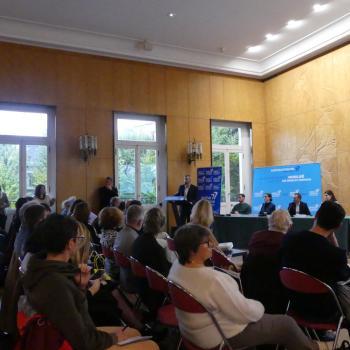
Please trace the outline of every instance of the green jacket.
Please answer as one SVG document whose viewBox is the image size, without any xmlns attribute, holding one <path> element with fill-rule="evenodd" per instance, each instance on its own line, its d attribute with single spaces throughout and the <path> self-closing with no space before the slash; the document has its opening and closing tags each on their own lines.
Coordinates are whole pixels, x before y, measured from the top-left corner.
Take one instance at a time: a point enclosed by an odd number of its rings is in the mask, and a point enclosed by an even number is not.
<svg viewBox="0 0 350 350">
<path fill-rule="evenodd" d="M 42 259 L 35 254 L 29 261 L 26 273 L 22 279 L 23 288 L 30 304 L 37 312 L 46 315 L 52 323 L 62 334 L 75 350 L 99 350 L 106 349 L 116 343 L 116 338 L 110 334 L 97 330 L 89 314 L 85 292 L 78 288 L 73 279 L 78 270 L 73 264 L 69 263 L 54 261 L 49 261 Z"/>
</svg>

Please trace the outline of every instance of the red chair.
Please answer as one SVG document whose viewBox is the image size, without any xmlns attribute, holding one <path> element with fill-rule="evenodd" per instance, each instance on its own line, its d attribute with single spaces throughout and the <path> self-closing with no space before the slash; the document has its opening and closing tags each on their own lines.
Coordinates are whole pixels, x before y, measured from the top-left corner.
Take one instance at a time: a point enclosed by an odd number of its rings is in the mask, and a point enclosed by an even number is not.
<svg viewBox="0 0 350 350">
<path fill-rule="evenodd" d="M 147 278 L 146 271 L 146 267 L 135 258 L 131 256 L 129 258 L 131 266 L 132 273 L 137 277 L 140 278 Z"/>
<path fill-rule="evenodd" d="M 102 252 L 106 259 L 107 258 L 112 259 L 114 258 L 114 254 L 112 249 L 109 247 L 102 245 Z"/>
<path fill-rule="evenodd" d="M 126 268 L 130 268 L 130 262 L 128 258 L 122 253 L 114 249 L 113 252 L 114 258 L 116 263 L 119 267 Z"/>
<path fill-rule="evenodd" d="M 316 295 L 330 295 L 334 300 L 339 316 L 338 322 L 319 322 L 307 320 L 295 311 L 290 309 L 291 302 L 292 300 L 289 301 L 286 312 L 289 315 L 302 327 L 306 330 L 306 333 L 310 336 L 308 330 L 310 328 L 317 339 L 319 339 L 315 330 L 331 330 L 336 331 L 335 340 L 332 349 L 336 349 L 337 342 L 339 337 L 339 333 L 345 316 L 335 293 L 331 287 L 325 283 L 301 271 L 284 267 L 280 272 L 280 278 L 282 283 L 287 289 L 297 293 Z"/>
<path fill-rule="evenodd" d="M 170 251 L 176 252 L 176 248 L 175 246 L 174 239 L 169 237 L 167 237 L 167 244 Z"/>
<path fill-rule="evenodd" d="M 212 257 L 211 259 L 214 266 L 227 270 L 230 270 L 235 272 L 239 272 L 239 270 L 233 262 L 225 256 L 225 254 L 220 251 L 216 249 L 212 249 Z"/>
<path fill-rule="evenodd" d="M 165 303 L 167 299 L 168 295 L 168 281 L 166 277 L 165 277 L 157 271 L 153 269 L 146 265 L 146 273 L 149 287 L 154 290 L 158 292 L 163 293 L 165 297 L 164 302 Z M 177 327 L 178 323 L 175 312 L 175 308 L 173 304 L 166 304 L 158 309 L 157 316 L 159 322 L 167 326 L 172 327 Z"/>
<path fill-rule="evenodd" d="M 210 317 L 222 338 L 222 343 L 213 349 L 209 350 L 220 350 L 218 349 L 227 350 L 233 350 L 223 332 L 221 328 L 214 315 L 193 296 L 181 286 L 172 281 L 169 281 L 168 286 L 170 295 L 172 302 L 177 309 L 184 311 L 188 313 L 194 313 L 196 314 L 207 313 Z M 182 335 L 182 340 L 184 345 L 187 350 L 204 350 L 197 346 L 192 343 Z M 224 347 L 221 345 L 224 344 Z"/>
</svg>

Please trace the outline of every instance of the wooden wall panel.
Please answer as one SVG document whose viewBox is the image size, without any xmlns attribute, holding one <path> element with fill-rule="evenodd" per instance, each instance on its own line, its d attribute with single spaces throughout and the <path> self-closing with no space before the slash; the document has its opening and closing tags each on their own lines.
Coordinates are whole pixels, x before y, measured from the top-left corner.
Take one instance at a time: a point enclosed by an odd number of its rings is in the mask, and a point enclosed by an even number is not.
<svg viewBox="0 0 350 350">
<path fill-rule="evenodd" d="M 168 167 L 168 193 L 174 193 L 182 182 L 184 174 L 191 174 L 195 180 L 197 166 L 210 166 L 210 119 L 252 122 L 255 133 L 255 142 L 260 144 L 254 152 L 254 161 L 262 165 L 265 161 L 266 151 L 263 139 L 265 116 L 262 83 L 236 77 L 143 63 L 12 44 L 0 43 L 0 101 L 56 106 L 57 150 L 57 198 L 58 202 L 72 195 L 89 200 L 94 208 L 96 207 L 96 189 L 107 175 L 112 175 L 113 167 L 113 111 L 135 112 L 166 116 Z M 98 135 L 98 155 L 88 163 L 79 158 L 78 142 L 79 136 L 86 133 Z M 194 164 L 188 165 L 186 158 L 187 142 L 194 138 L 204 144 L 204 159 Z"/>
</svg>

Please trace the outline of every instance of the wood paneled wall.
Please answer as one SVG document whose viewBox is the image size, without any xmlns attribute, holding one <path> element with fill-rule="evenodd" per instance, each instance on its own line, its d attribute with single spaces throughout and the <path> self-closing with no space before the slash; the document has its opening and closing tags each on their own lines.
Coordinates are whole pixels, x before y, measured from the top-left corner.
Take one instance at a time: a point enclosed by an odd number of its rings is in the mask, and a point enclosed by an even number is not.
<svg viewBox="0 0 350 350">
<path fill-rule="evenodd" d="M 339 202 L 350 212 L 350 184 L 347 178 L 350 170 L 350 155 L 349 151 L 350 129 L 350 45 L 347 45 L 265 82 L 266 123 L 267 149 L 266 157 L 267 165 L 274 165 L 313 162 L 321 162 L 323 190 L 330 189 L 334 191 Z"/>
<path fill-rule="evenodd" d="M 194 166 L 186 163 L 186 147 L 189 139 L 195 138 L 204 144 L 204 159 L 196 163 L 197 167 L 210 165 L 210 119 L 251 122 L 253 129 L 254 166 L 264 166 L 266 161 L 264 85 L 262 82 L 230 76 L 101 57 L 6 43 L 0 43 L 0 102 L 24 103 L 56 106 L 57 152 L 57 203 L 71 195 L 86 199 L 94 206 L 95 200 L 94 193 L 105 177 L 113 174 L 113 128 L 112 111 L 121 111 L 160 115 L 167 117 L 168 193 L 174 193 L 181 182 L 185 173 L 191 173 L 195 179 L 196 170 Z M 78 136 L 87 132 L 98 136 L 99 147 L 97 156 L 88 163 L 79 159 Z"/>
</svg>

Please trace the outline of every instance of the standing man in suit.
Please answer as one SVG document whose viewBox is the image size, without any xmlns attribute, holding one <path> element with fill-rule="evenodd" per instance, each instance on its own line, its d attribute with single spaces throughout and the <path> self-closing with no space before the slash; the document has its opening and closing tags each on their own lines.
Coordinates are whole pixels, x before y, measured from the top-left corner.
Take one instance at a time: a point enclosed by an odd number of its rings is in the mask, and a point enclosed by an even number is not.
<svg viewBox="0 0 350 350">
<path fill-rule="evenodd" d="M 289 213 L 291 216 L 295 216 L 296 214 L 311 215 L 310 211 L 308 207 L 307 203 L 301 201 L 302 196 L 301 195 L 300 193 L 294 193 L 294 198 L 293 202 L 290 203 L 288 209 Z"/>
<path fill-rule="evenodd" d="M 269 193 L 265 193 L 264 196 L 264 202 L 259 213 L 259 216 L 264 216 L 272 214 L 272 212 L 276 210 L 275 204 L 272 203 L 272 195 Z"/>
<path fill-rule="evenodd" d="M 198 192 L 198 187 L 196 186 L 191 184 L 191 176 L 189 175 L 185 175 L 184 178 L 184 184 L 179 186 L 178 192 L 174 195 L 179 196 L 184 196 L 185 200 L 181 205 L 180 208 L 180 225 L 181 225 L 185 224 L 190 221 L 190 216 L 192 208 L 194 204 L 197 200 Z"/>
</svg>

